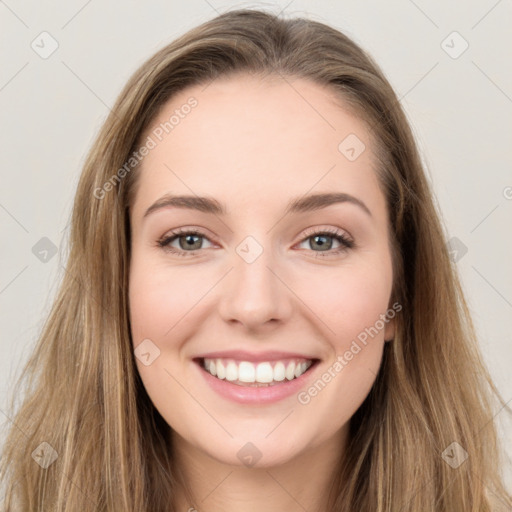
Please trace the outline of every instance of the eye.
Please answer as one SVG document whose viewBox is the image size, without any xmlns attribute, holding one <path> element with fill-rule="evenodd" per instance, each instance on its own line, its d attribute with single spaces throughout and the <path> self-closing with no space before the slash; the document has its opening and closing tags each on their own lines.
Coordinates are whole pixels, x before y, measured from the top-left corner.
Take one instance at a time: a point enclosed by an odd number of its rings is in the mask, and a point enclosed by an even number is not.
<svg viewBox="0 0 512 512">
<path fill-rule="evenodd" d="M 338 255 L 354 247 L 355 245 L 354 241 L 341 231 L 337 229 L 331 229 L 331 228 L 320 230 L 313 228 L 306 232 L 306 237 L 300 244 L 308 243 L 310 249 L 317 253 L 317 255 L 322 257 Z M 333 250 L 333 240 L 340 245 Z M 315 248 L 319 248 L 318 252 Z"/>
<path fill-rule="evenodd" d="M 168 234 L 157 241 L 157 245 L 167 251 L 180 256 L 193 255 L 199 250 L 203 248 L 202 239 L 207 240 L 209 239 L 197 229 L 177 229 Z M 178 242 L 178 248 L 171 246 L 174 241 Z"/>
<path fill-rule="evenodd" d="M 299 244 L 303 244 L 309 241 L 309 249 L 317 253 L 317 255 L 322 257 L 338 255 L 354 247 L 355 243 L 348 236 L 338 229 L 326 229 L 320 230 L 313 228 L 306 232 L 306 238 Z M 188 228 L 181 228 L 172 231 L 157 241 L 157 246 L 168 252 L 181 256 L 195 256 L 203 248 L 203 240 L 209 240 L 200 230 Z M 333 250 L 333 242 L 340 245 Z M 171 245 L 176 242 L 178 243 L 178 247 Z"/>
</svg>

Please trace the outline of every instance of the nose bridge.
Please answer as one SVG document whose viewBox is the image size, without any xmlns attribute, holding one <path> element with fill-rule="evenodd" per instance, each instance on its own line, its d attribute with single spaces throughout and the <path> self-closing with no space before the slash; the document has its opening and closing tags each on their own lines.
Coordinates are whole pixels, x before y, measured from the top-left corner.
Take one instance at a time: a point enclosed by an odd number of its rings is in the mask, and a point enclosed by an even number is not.
<svg viewBox="0 0 512 512">
<path fill-rule="evenodd" d="M 259 236 L 259 240 L 249 235 L 236 246 L 232 259 L 233 269 L 228 278 L 221 299 L 220 312 L 225 320 L 236 320 L 253 328 L 270 320 L 283 320 L 289 311 L 290 307 L 287 289 L 277 276 L 275 253 L 269 245 L 271 237 L 267 236 L 262 241 L 263 235 Z"/>
</svg>

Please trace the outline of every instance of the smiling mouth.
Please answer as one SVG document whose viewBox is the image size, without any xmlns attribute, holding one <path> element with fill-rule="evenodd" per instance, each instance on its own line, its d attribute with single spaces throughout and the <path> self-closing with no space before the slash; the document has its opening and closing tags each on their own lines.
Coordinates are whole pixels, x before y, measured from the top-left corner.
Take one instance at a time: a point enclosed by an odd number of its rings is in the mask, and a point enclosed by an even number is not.
<svg viewBox="0 0 512 512">
<path fill-rule="evenodd" d="M 268 387 L 286 383 L 297 379 L 307 372 L 320 361 L 317 359 L 306 359 L 296 358 L 273 361 L 265 361 L 257 363 L 253 363 L 248 361 L 237 361 L 233 359 L 220 359 L 198 358 L 195 361 L 201 368 L 212 376 L 220 380 L 224 380 L 238 386 L 249 387 Z"/>
</svg>

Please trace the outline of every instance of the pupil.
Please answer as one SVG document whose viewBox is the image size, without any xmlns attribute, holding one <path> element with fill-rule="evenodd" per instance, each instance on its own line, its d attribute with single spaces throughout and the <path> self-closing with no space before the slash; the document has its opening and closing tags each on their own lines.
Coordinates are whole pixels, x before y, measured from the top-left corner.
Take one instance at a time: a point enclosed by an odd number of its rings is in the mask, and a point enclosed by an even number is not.
<svg viewBox="0 0 512 512">
<path fill-rule="evenodd" d="M 328 249 L 330 247 L 324 247 L 330 245 L 324 240 L 327 238 L 331 238 L 329 237 L 324 236 L 320 235 L 318 235 L 314 237 L 315 241 L 315 243 L 318 243 L 321 248 L 326 248 Z M 317 240 L 320 240 L 320 242 L 317 242 Z"/>
<path fill-rule="evenodd" d="M 194 244 L 194 238 L 198 238 L 197 235 L 186 235 L 185 237 L 187 246 L 193 246 Z"/>
</svg>

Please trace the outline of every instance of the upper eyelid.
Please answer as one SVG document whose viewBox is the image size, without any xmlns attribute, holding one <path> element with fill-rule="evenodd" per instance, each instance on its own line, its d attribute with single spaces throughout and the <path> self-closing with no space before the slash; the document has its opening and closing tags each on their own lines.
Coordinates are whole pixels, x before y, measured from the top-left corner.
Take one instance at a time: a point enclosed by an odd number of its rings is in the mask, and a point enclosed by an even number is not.
<svg viewBox="0 0 512 512">
<path fill-rule="evenodd" d="M 164 234 L 159 240 L 176 239 L 182 236 L 188 235 L 190 234 L 204 238 L 208 240 L 213 243 L 217 243 L 214 238 L 204 233 L 202 229 L 196 228 L 178 228 L 174 230 L 171 230 L 168 234 Z"/>
</svg>

